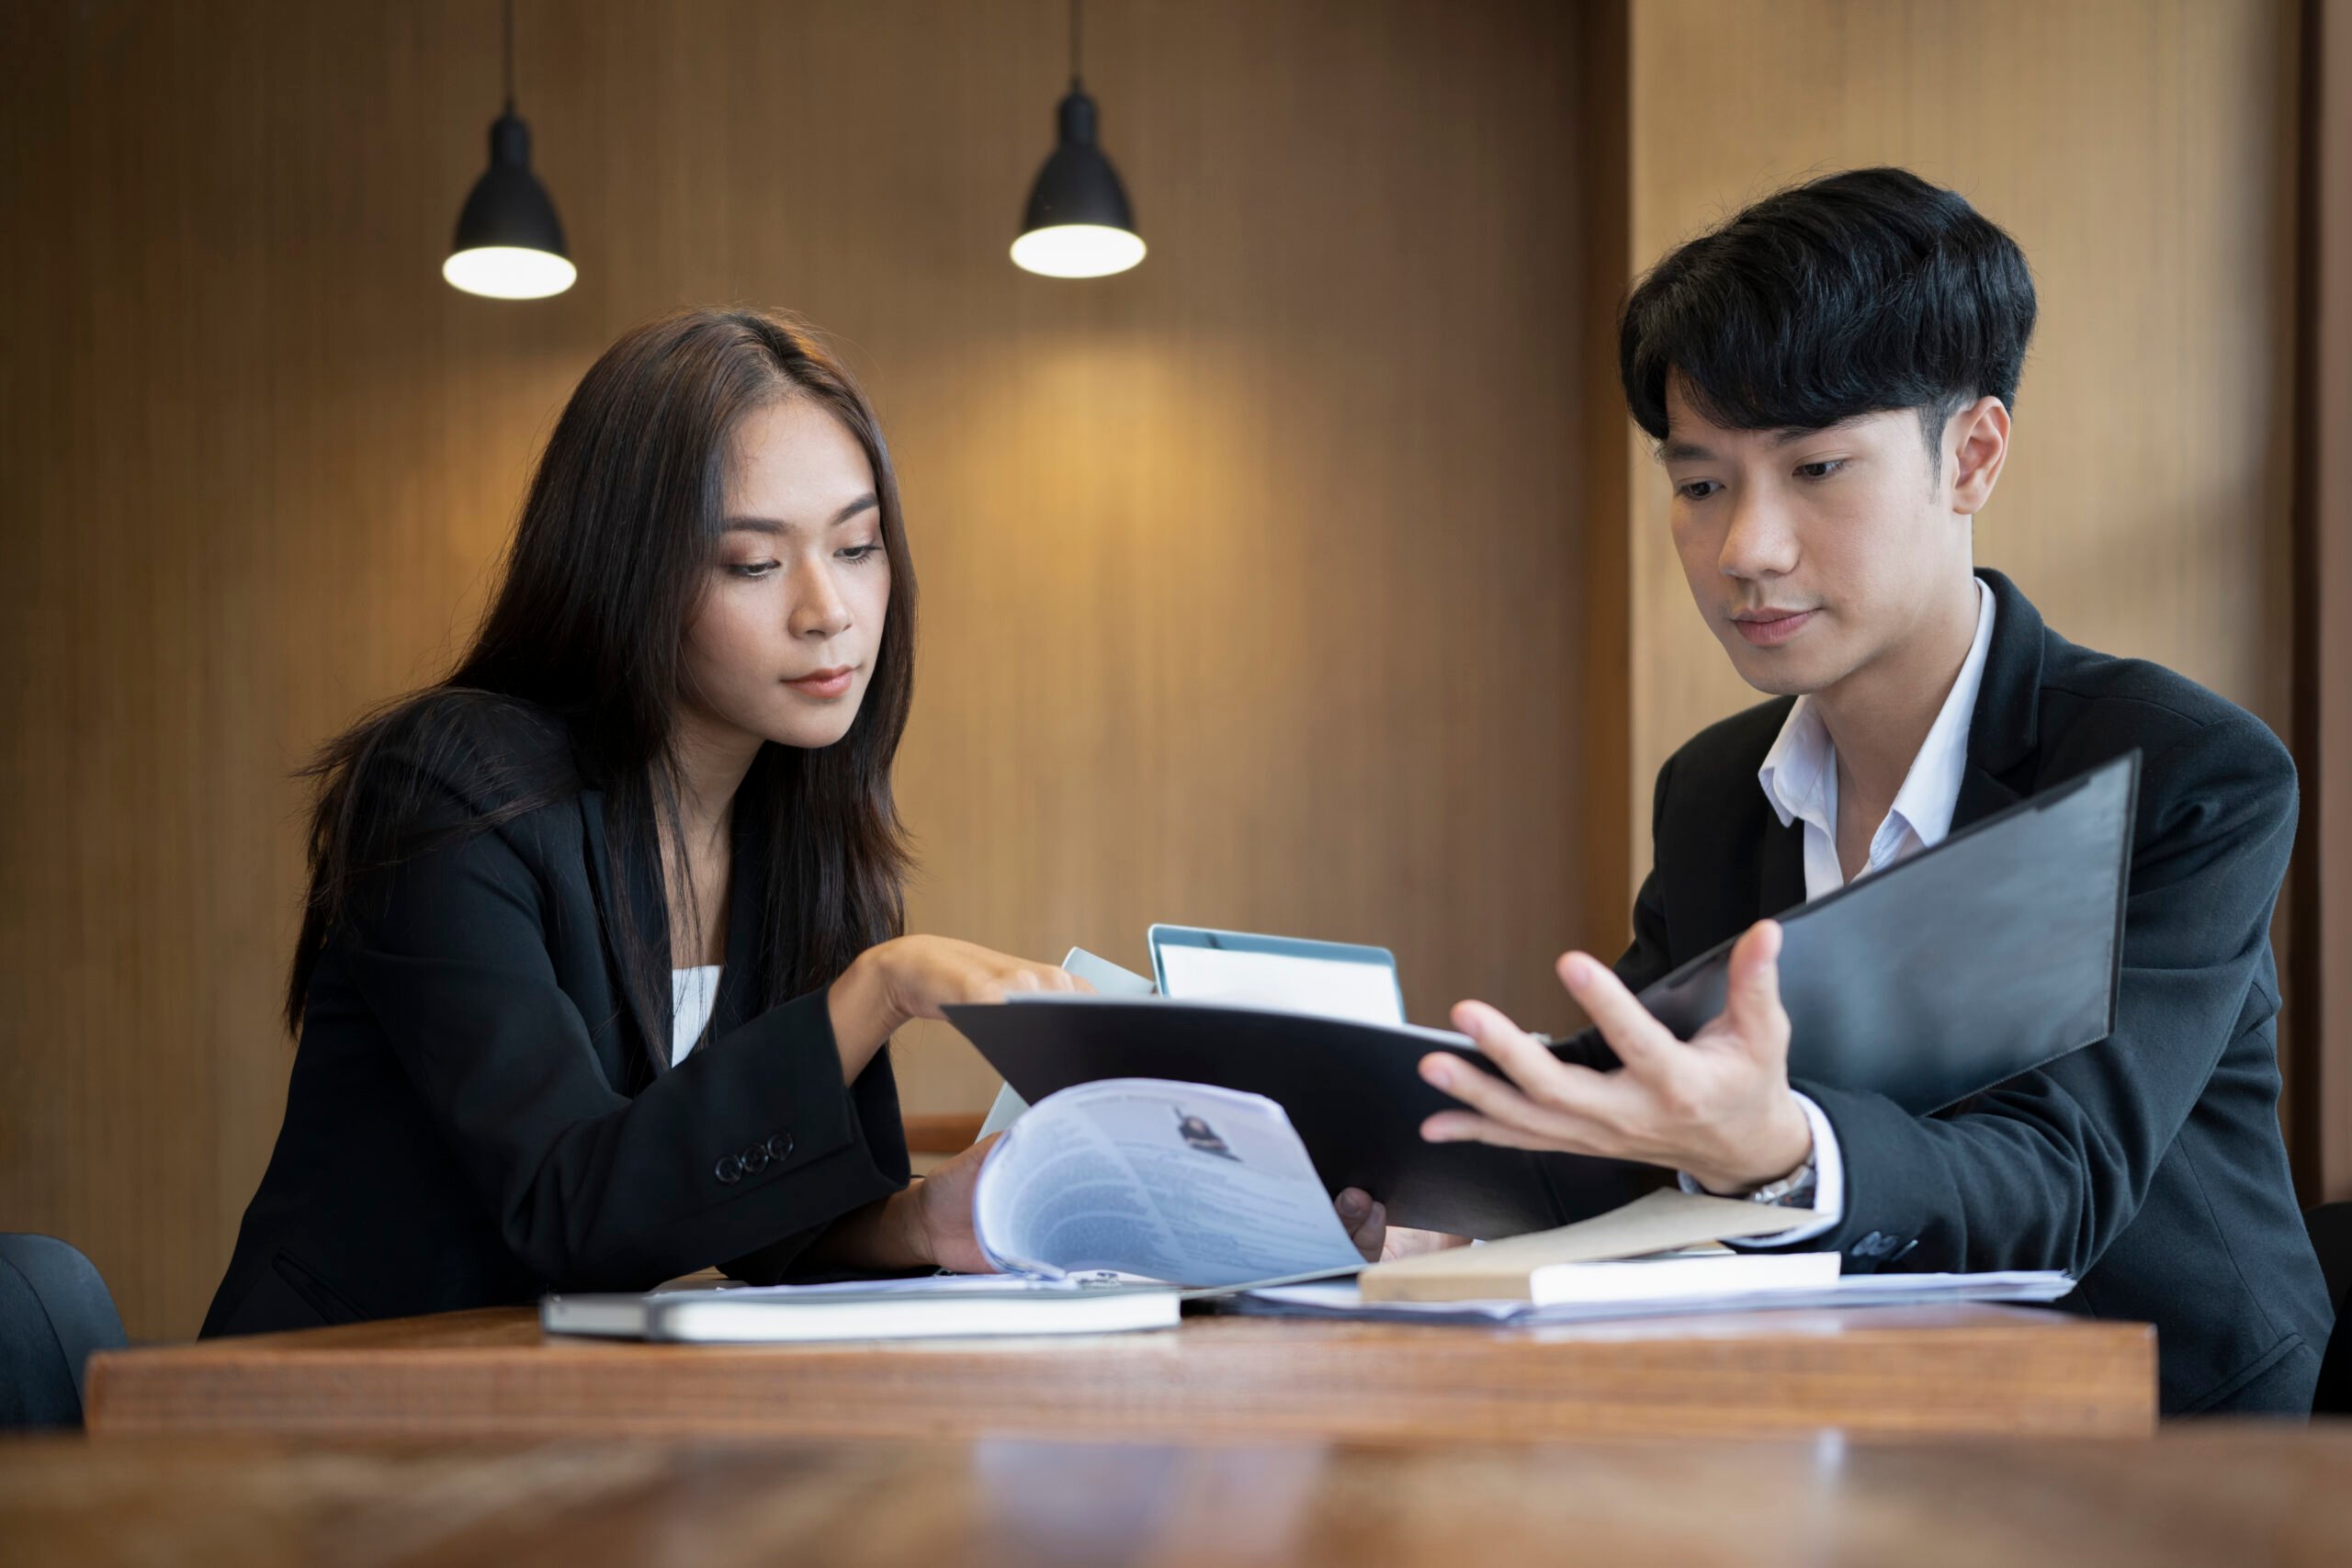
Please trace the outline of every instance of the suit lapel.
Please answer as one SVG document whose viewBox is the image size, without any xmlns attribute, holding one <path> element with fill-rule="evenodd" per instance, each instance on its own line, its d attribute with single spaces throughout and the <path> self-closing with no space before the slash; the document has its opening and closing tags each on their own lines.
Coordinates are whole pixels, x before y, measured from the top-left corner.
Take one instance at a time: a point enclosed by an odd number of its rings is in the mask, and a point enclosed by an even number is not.
<svg viewBox="0 0 2352 1568">
<path fill-rule="evenodd" d="M 1804 823 L 1794 821 L 1783 826 L 1767 803 L 1762 812 L 1762 837 L 1758 857 L 1758 900 L 1753 916 L 1737 928 L 1743 930 L 1755 919 L 1779 915 L 1804 902 L 1806 895 L 1804 863 Z"/>
<path fill-rule="evenodd" d="M 580 797 L 589 867 L 608 964 L 614 976 L 616 1004 L 629 1038 L 658 1077 L 670 1069 L 665 1045 L 672 1025 L 673 998 L 666 983 L 651 997 L 638 997 L 631 983 L 623 932 L 662 932 L 659 951 L 667 951 L 667 918 L 657 877 L 647 855 L 630 857 L 649 863 L 622 866 L 611 848 L 605 795 L 601 790 L 582 789 Z"/>
<path fill-rule="evenodd" d="M 764 863 L 760 830 L 737 815 L 731 827 L 728 925 L 724 948 L 724 962 L 709 1032 L 713 1040 L 762 1011 L 763 980 L 757 963 L 764 908 Z"/>
<path fill-rule="evenodd" d="M 2021 793 L 1998 778 L 1972 762 L 1965 770 L 1954 810 L 1951 826 L 1954 831 L 1995 814 L 2022 798 Z"/>
<path fill-rule="evenodd" d="M 2026 793 L 2009 784 L 2037 750 L 2041 692 L 2047 629 L 2033 604 L 2002 574 L 1985 568 L 1976 572 L 1994 592 L 1996 609 L 1992 638 L 1967 739 L 1967 763 L 1951 826 L 1956 830 L 2015 803 Z"/>
</svg>

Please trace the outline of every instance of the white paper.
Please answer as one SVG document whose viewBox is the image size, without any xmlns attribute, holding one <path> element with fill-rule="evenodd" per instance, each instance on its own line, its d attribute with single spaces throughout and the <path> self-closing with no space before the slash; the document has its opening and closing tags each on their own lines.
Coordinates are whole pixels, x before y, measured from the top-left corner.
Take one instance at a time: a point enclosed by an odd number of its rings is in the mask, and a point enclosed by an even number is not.
<svg viewBox="0 0 2352 1568">
<path fill-rule="evenodd" d="M 1523 1300 L 1363 1303 L 1354 1281 L 1276 1287 L 1250 1292 L 1267 1301 L 1333 1315 L 1402 1316 L 1487 1320 L 1521 1325 L 1541 1325 L 1702 1313 L 1951 1303 L 1970 1301 L 2047 1303 L 2072 1292 L 2075 1280 L 2060 1271 L 2002 1271 L 1968 1274 L 1883 1273 L 1846 1275 L 1815 1286 L 1761 1292 L 1731 1292 L 1672 1300 L 1590 1301 L 1536 1306 Z"/>
<path fill-rule="evenodd" d="M 990 1153 L 975 1187 L 975 1227 L 984 1250 L 1000 1269 L 1048 1275 L 1103 1269 L 1189 1286 L 1229 1285 L 1363 1264 L 1282 1107 L 1261 1096 L 1154 1079 L 1114 1079 L 1073 1087 L 1048 1097 L 1028 1111 Z"/>
<path fill-rule="evenodd" d="M 1042 1279 L 1025 1275 L 990 1274 L 935 1274 L 909 1277 L 841 1280 L 812 1284 L 731 1285 L 694 1293 L 734 1300 L 789 1300 L 833 1294 L 862 1295 L 879 1294 L 941 1295 L 1060 1292 L 1083 1289 L 1092 1280 L 1081 1276 Z"/>
<path fill-rule="evenodd" d="M 1088 983 L 1099 996 L 1150 996 L 1156 994 L 1157 987 L 1149 977 L 1131 971 L 1079 947 L 1072 947 L 1060 965 L 1066 972 Z"/>
<path fill-rule="evenodd" d="M 1158 991 L 1154 981 L 1076 946 L 1070 948 L 1060 967 L 1092 987 L 1096 995 L 1151 997 Z M 1008 1085 L 1002 1085 L 978 1134 L 981 1140 L 1012 1125 L 1027 1110 L 1027 1102 Z"/>
<path fill-rule="evenodd" d="M 1200 947 L 1167 942 L 1157 953 L 1170 998 L 1295 1012 L 1385 1025 L 1405 1023 L 1395 970 L 1390 965 L 1281 953 Z"/>
</svg>

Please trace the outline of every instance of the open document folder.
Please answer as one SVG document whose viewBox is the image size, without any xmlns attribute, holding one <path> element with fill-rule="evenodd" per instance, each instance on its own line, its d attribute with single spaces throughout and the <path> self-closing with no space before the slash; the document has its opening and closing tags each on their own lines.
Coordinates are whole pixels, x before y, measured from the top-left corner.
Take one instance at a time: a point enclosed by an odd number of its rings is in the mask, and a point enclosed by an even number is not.
<svg viewBox="0 0 2352 1568">
<path fill-rule="evenodd" d="M 1785 914 L 1780 988 L 1792 1019 L 1791 1077 L 1885 1095 L 1913 1113 L 1929 1113 L 2106 1036 L 2112 1027 L 2138 761 L 2136 752 L 2052 788 L 1953 835 L 1930 850 Z M 1148 1077 L 1214 1085 L 1266 1096 L 1285 1109 L 1329 1191 L 1355 1185 L 1387 1202 L 1391 1223 L 1486 1238 L 1541 1230 L 1617 1208 L 1657 1184 L 1657 1171 L 1619 1162 L 1422 1141 L 1419 1122 L 1459 1103 L 1421 1081 L 1416 1065 L 1433 1049 L 1485 1062 L 1460 1033 L 1163 998 L 1041 994 L 991 1006 L 950 1006 L 945 1013 L 1021 1098 L 1034 1101 L 1069 1086 L 1107 1078 Z M 1643 991 L 1643 1002 L 1685 1036 L 1721 1009 L 1728 942 Z M 1607 1046 L 1589 1032 L 1555 1046 L 1555 1054 L 1607 1070 L 1617 1065 Z"/>
</svg>

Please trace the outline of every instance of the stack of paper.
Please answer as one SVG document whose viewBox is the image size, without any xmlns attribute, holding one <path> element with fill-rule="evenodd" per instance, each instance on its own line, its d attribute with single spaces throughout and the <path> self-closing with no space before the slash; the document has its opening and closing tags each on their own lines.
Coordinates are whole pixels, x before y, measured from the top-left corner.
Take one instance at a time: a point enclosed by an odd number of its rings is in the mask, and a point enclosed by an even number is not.
<svg viewBox="0 0 2352 1568">
<path fill-rule="evenodd" d="M 1869 1274 L 1847 1276 L 1793 1288 L 1559 1302 L 1540 1305 L 1526 1300 L 1366 1302 L 1353 1284 L 1315 1284 L 1263 1289 L 1237 1297 L 1228 1310 L 1252 1315 L 1340 1317 L 1396 1321 L 1532 1325 L 1704 1313 L 1984 1302 L 2045 1304 L 2070 1293 L 2075 1281 L 2058 1271 L 2013 1271 L 1967 1274 Z"/>
<path fill-rule="evenodd" d="M 1807 1213 L 1670 1190 L 1656 1190 L 1620 1208 L 1578 1223 L 1473 1247 L 1452 1249 L 1371 1267 L 1360 1277 L 1364 1302 L 1443 1302 L 1499 1299 L 1532 1302 L 1654 1297 L 1810 1285 L 1838 1274 L 1836 1253 L 1659 1258 L 1703 1244 L 1779 1232 L 1802 1222 Z M 1597 1266 L 1635 1258 L 1653 1259 L 1610 1271 Z"/>
<path fill-rule="evenodd" d="M 1533 1323 L 1777 1307 L 1964 1301 L 2049 1302 L 2067 1294 L 2074 1281 L 2064 1273 L 2035 1271 L 1973 1275 L 1880 1273 L 1843 1277 L 1836 1252 L 1741 1254 L 1713 1244 L 1784 1230 L 1803 1217 L 1798 1212 L 1666 1189 L 1579 1224 L 1473 1247 L 1458 1248 L 1367 1268 L 1354 1285 L 1327 1284 L 1254 1290 L 1235 1310 L 1285 1315 L 1360 1315 L 1400 1320 Z"/>
</svg>

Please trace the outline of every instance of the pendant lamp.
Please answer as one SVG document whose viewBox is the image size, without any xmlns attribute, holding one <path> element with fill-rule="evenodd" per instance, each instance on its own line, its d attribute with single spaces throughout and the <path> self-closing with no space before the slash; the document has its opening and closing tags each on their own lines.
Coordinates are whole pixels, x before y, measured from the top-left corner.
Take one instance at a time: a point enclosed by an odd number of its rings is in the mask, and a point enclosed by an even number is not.
<svg viewBox="0 0 2352 1568">
<path fill-rule="evenodd" d="M 443 265 L 443 276 L 452 287 L 472 294 L 507 299 L 544 298 L 563 292 L 574 283 L 577 271 L 567 253 L 561 227 L 550 198 L 530 169 L 530 139 L 527 126 L 514 114 L 513 0 L 506 0 L 504 10 L 504 108 L 490 129 L 490 165 L 469 193 L 458 219 L 451 253 Z"/>
<path fill-rule="evenodd" d="M 1097 109 L 1093 99 L 1083 91 L 1080 75 L 1081 0 L 1072 0 L 1070 28 L 1071 86 L 1057 107 L 1058 143 L 1040 172 L 1030 196 L 1021 232 L 1010 250 L 1014 264 L 1030 272 L 1054 277 L 1096 277 L 1126 271 L 1144 260 L 1146 247 L 1136 230 L 1124 187 L 1111 163 L 1097 145 Z"/>
</svg>

